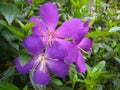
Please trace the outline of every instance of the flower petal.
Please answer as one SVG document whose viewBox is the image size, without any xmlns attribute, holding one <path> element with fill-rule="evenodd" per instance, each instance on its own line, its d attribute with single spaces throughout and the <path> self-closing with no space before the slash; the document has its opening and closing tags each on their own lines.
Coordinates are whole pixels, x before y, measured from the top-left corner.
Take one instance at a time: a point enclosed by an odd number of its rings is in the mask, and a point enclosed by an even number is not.
<svg viewBox="0 0 120 90">
<path fill-rule="evenodd" d="M 47 65 L 50 70 L 57 76 L 61 77 L 62 78 L 66 76 L 68 72 L 69 68 L 69 66 L 65 63 L 60 60 L 58 61 L 51 60 L 47 60 Z"/>
<path fill-rule="evenodd" d="M 25 38 L 24 37 L 23 44 L 24 46 L 29 53 L 29 54 L 34 55 L 38 55 L 42 52 L 44 47 L 42 42 L 40 38 L 37 36 L 33 34 L 31 35 L 30 35 Z"/>
<path fill-rule="evenodd" d="M 34 82 L 37 84 L 45 85 L 49 83 L 50 79 L 50 76 L 48 71 L 46 67 L 46 66 L 41 65 L 43 64 L 42 62 L 41 64 L 40 63 L 34 72 L 33 77 Z"/>
<path fill-rule="evenodd" d="M 92 39 L 90 38 L 85 38 L 79 43 L 78 47 L 85 52 L 89 54 L 91 54 L 92 48 Z"/>
<path fill-rule="evenodd" d="M 77 34 L 72 37 L 73 39 L 72 40 L 74 44 L 78 45 L 84 37 L 85 36 L 87 32 L 85 30 L 81 30 L 79 33 L 75 33 Z"/>
<path fill-rule="evenodd" d="M 33 34 L 35 34 L 39 36 L 45 36 L 47 33 L 46 27 L 45 26 L 40 19 L 34 16 L 32 17 L 31 17 L 29 21 L 31 22 L 35 22 L 36 23 L 32 26 L 32 30 Z"/>
<path fill-rule="evenodd" d="M 89 27 L 90 19 L 89 19 L 84 23 L 84 27 Z"/>
<path fill-rule="evenodd" d="M 15 65 L 19 73 L 24 74 L 26 74 L 30 72 L 30 71 L 33 67 L 35 63 L 35 59 L 32 59 L 27 62 L 24 66 L 21 65 L 19 59 L 17 57 L 14 62 Z"/>
<path fill-rule="evenodd" d="M 79 33 L 82 28 L 83 30 L 83 23 L 79 20 L 81 19 L 73 18 L 69 20 L 68 20 L 64 23 L 57 29 L 55 33 L 56 33 L 57 37 L 64 38 L 71 38 L 75 35 L 77 34 L 75 33 Z"/>
<path fill-rule="evenodd" d="M 65 49 L 61 44 L 56 41 L 53 41 L 51 46 L 50 44 L 46 49 L 46 56 L 54 59 L 62 59 L 67 56 L 67 53 Z"/>
<path fill-rule="evenodd" d="M 58 22 L 58 13 L 56 5 L 51 3 L 52 2 L 50 2 L 43 4 L 40 8 L 39 13 L 40 11 L 40 15 L 44 23 L 45 23 L 49 30 L 53 31 L 53 29 L 54 31 L 56 27 Z"/>
<path fill-rule="evenodd" d="M 67 52 L 67 57 L 65 57 L 65 61 L 66 59 L 68 63 L 72 63 L 73 62 L 77 59 L 78 55 L 78 47 L 77 49 L 76 45 L 73 44 L 73 43 L 66 40 L 59 39 L 55 39 L 62 45 L 63 45 Z"/>
<path fill-rule="evenodd" d="M 76 70 L 81 73 L 85 73 L 86 69 L 85 62 L 84 64 L 84 59 L 80 51 L 79 54 L 77 61 L 76 59 Z"/>
</svg>

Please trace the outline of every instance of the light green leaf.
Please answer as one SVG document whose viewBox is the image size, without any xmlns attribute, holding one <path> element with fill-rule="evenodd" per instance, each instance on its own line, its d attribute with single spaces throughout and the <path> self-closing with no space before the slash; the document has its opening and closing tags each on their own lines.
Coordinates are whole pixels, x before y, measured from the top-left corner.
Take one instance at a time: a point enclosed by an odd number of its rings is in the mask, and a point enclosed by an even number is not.
<svg viewBox="0 0 120 90">
<path fill-rule="evenodd" d="M 25 32 L 25 34 L 29 34 L 28 33 L 31 28 L 35 23 L 33 22 L 29 22 L 21 28 L 25 29 L 24 30 Z"/>
<path fill-rule="evenodd" d="M 5 4 L 0 4 L 0 12 L 4 17 L 8 23 L 10 25 L 14 19 L 17 14 L 19 10 L 18 9 L 15 5 L 11 4 L 9 4 L 3 3 Z"/>
<path fill-rule="evenodd" d="M 117 27 L 113 27 L 108 31 L 111 32 L 115 32 L 120 31 L 120 27 L 119 27 L 115 26 Z"/>
<path fill-rule="evenodd" d="M 87 37 L 91 37 L 91 38 L 103 36 L 107 36 L 115 34 L 116 33 L 107 32 L 103 32 L 98 31 L 94 32 L 91 32 L 86 35 Z"/>
<path fill-rule="evenodd" d="M 44 0 L 33 0 L 33 3 L 37 5 L 41 4 L 42 3 L 46 1 Z"/>
<path fill-rule="evenodd" d="M 18 55 L 21 65 L 25 66 L 24 65 L 30 60 L 31 57 L 24 48 L 23 51 L 22 49 L 19 53 L 19 57 Z"/>
<path fill-rule="evenodd" d="M 58 79 L 54 78 L 52 78 L 51 81 L 52 82 L 57 85 L 63 85 L 62 81 Z"/>
<path fill-rule="evenodd" d="M 93 73 L 102 72 L 100 71 L 104 70 L 105 66 L 105 61 L 102 61 L 100 62 L 95 66 L 92 68 L 91 69 L 92 74 Z"/>
<path fill-rule="evenodd" d="M 0 81 L 0 90 L 19 90 L 19 88 L 12 84 L 7 82 L 4 82 Z"/>
</svg>

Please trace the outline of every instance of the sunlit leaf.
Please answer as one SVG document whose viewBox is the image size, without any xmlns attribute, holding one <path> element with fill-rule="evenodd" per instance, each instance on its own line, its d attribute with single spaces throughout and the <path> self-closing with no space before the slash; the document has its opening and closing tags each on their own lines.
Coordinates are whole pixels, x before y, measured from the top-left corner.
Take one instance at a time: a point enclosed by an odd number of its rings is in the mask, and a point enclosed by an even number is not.
<svg viewBox="0 0 120 90">
<path fill-rule="evenodd" d="M 100 71 L 104 70 L 105 66 L 105 61 L 102 61 L 100 62 L 95 66 L 92 68 L 91 69 L 92 74 L 93 73 L 102 72 Z"/>
<path fill-rule="evenodd" d="M 108 31 L 111 32 L 115 32 L 120 31 L 120 27 L 119 27 L 115 26 L 117 27 L 113 27 Z"/>
<path fill-rule="evenodd" d="M 93 37 L 98 37 L 103 36 L 101 37 L 105 36 L 109 36 L 114 34 L 116 33 L 108 32 L 103 31 L 105 32 L 101 32 L 95 31 L 97 32 L 91 32 L 86 35 L 88 37 L 95 38 Z"/>
</svg>

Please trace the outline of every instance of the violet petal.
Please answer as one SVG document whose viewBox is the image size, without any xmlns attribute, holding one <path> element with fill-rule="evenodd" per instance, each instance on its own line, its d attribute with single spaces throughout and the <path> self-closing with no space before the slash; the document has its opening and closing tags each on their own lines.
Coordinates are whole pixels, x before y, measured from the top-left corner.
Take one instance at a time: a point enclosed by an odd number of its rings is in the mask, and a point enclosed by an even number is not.
<svg viewBox="0 0 120 90">
<path fill-rule="evenodd" d="M 77 59 L 78 55 L 78 47 L 77 49 L 76 45 L 69 41 L 60 39 L 55 39 L 62 45 L 63 45 L 67 52 L 67 57 L 65 57 L 65 59 L 68 63 L 72 63 L 73 62 Z"/>
<path fill-rule="evenodd" d="M 43 44 L 43 43 L 39 37 L 33 34 L 31 35 L 30 35 L 25 38 L 24 37 L 23 44 L 25 48 L 28 52 L 29 54 L 34 55 L 38 55 L 42 52 L 44 47 Z"/>
<path fill-rule="evenodd" d="M 64 38 L 71 38 L 75 35 L 77 35 L 75 34 L 81 32 L 79 31 L 83 29 L 83 23 L 79 20 L 81 19 L 75 18 L 71 18 L 73 19 L 68 20 L 61 25 L 56 31 L 55 34 L 56 32 L 57 37 Z"/>
<path fill-rule="evenodd" d="M 92 46 L 92 39 L 90 38 L 85 38 L 79 43 L 78 47 L 82 50 L 89 54 L 91 54 Z"/>
<path fill-rule="evenodd" d="M 29 21 L 31 22 L 35 22 L 35 23 L 32 27 L 31 29 L 34 35 L 35 34 L 39 36 L 43 36 L 47 35 L 47 31 L 45 26 L 40 19 L 34 16 L 32 16 Z"/>
<path fill-rule="evenodd" d="M 85 73 L 86 69 L 85 62 L 84 64 L 84 59 L 80 51 L 79 54 L 77 61 L 76 59 L 76 70 L 81 73 Z"/>
<path fill-rule="evenodd" d="M 35 63 L 35 59 L 32 59 L 27 62 L 24 66 L 21 65 L 19 59 L 17 57 L 14 62 L 15 65 L 19 73 L 24 74 L 26 74 L 30 72 L 30 71 L 33 67 Z"/>
<path fill-rule="evenodd" d="M 56 5 L 50 2 L 46 3 L 42 5 L 41 6 L 39 10 L 40 15 L 43 21 L 46 25 L 50 31 L 56 30 L 54 29 L 56 28 L 58 21 L 58 13 Z"/>
<path fill-rule="evenodd" d="M 47 60 L 47 65 L 50 70 L 57 76 L 58 76 L 62 78 L 66 76 L 68 72 L 69 68 L 69 67 L 66 63 L 61 61 L 61 60 L 56 61 L 54 60 Z"/>
<path fill-rule="evenodd" d="M 47 66 L 41 65 L 44 63 L 42 63 L 38 65 L 33 74 L 33 77 L 34 83 L 43 85 L 47 85 L 48 84 L 50 80 L 50 76 L 48 71 L 46 67 Z"/>
<path fill-rule="evenodd" d="M 52 45 L 48 45 L 47 49 L 46 47 L 46 52 L 45 52 L 47 57 L 49 57 L 55 59 L 62 59 L 67 56 L 67 53 L 65 49 L 59 42 L 55 41 L 54 42 L 53 40 Z"/>
</svg>

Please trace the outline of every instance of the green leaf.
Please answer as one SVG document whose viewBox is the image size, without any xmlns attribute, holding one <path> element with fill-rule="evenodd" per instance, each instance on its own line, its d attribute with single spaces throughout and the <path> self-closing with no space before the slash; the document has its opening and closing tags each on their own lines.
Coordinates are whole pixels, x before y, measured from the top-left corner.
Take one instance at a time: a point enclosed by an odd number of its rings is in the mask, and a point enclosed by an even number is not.
<svg viewBox="0 0 120 90">
<path fill-rule="evenodd" d="M 3 20 L 0 20 L 0 24 L 1 24 L 7 28 L 7 29 L 13 33 L 19 38 L 21 39 L 24 38 L 24 34 L 18 31 L 16 27 L 9 25 Z"/>
<path fill-rule="evenodd" d="M 28 87 L 26 86 L 22 89 L 24 90 L 28 90 Z"/>
<path fill-rule="evenodd" d="M 3 3 L 5 4 L 0 4 L 0 12 L 4 17 L 8 23 L 10 25 L 14 19 L 17 14 L 19 10 L 18 9 L 15 5 L 11 4 L 9 4 Z"/>
<path fill-rule="evenodd" d="M 115 32 L 120 31 L 120 27 L 119 27 L 115 26 L 117 27 L 113 27 L 108 31 L 111 32 Z"/>
<path fill-rule="evenodd" d="M 51 81 L 52 82 L 57 85 L 63 85 L 62 81 L 58 80 L 60 79 L 52 78 Z"/>
<path fill-rule="evenodd" d="M 86 35 L 87 37 L 91 37 L 91 38 L 103 36 L 107 36 L 115 34 L 116 33 L 107 32 L 103 32 L 98 31 L 94 32 L 91 32 Z"/>
<path fill-rule="evenodd" d="M 22 27 L 24 30 L 26 35 L 27 34 L 28 34 L 29 31 L 35 23 L 33 22 L 28 22 L 27 24 Z"/>
<path fill-rule="evenodd" d="M 12 84 L 7 82 L 4 82 L 0 81 L 0 90 L 19 90 L 19 88 Z"/>
<path fill-rule="evenodd" d="M 61 90 L 74 90 L 72 88 L 67 86 L 63 86 L 63 87 L 59 89 Z"/>
<path fill-rule="evenodd" d="M 42 3 L 46 1 L 44 0 L 33 0 L 33 3 L 37 5 L 41 4 Z"/>
<path fill-rule="evenodd" d="M 120 58 L 116 57 L 114 58 L 119 64 L 120 62 Z"/>
<path fill-rule="evenodd" d="M 105 61 L 102 61 L 100 62 L 95 66 L 92 68 L 91 69 L 92 74 L 93 73 L 102 72 L 100 71 L 104 70 L 105 66 Z"/>
<path fill-rule="evenodd" d="M 23 51 L 22 49 L 19 53 L 19 57 L 18 55 L 21 65 L 25 66 L 24 65 L 30 60 L 31 57 L 24 48 Z"/>
<path fill-rule="evenodd" d="M 1 74 L 0 75 L 0 80 L 8 80 L 8 78 L 12 78 L 10 77 L 14 75 L 15 67 L 9 67 L 8 69 Z"/>
<path fill-rule="evenodd" d="M 112 48 L 108 45 L 104 43 L 99 43 L 95 46 L 106 49 L 108 52 L 113 53 L 114 52 Z"/>
<path fill-rule="evenodd" d="M 2 36 L 15 48 L 17 51 L 19 48 L 19 46 L 17 42 L 16 41 L 16 37 L 7 30 L 6 29 L 2 29 L 1 32 Z"/>
</svg>

